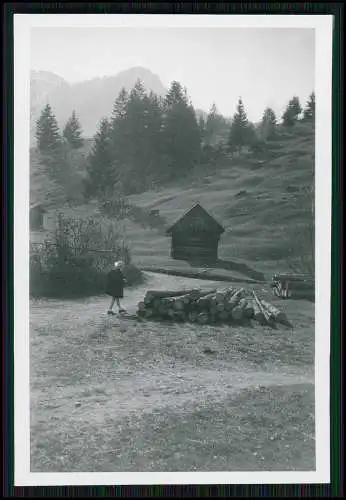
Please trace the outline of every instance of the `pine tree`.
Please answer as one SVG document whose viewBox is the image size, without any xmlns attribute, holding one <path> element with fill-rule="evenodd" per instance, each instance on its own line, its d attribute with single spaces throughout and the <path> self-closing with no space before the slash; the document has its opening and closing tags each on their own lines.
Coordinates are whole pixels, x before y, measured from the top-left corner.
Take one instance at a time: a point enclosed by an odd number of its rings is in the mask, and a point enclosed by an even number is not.
<svg viewBox="0 0 346 500">
<path fill-rule="evenodd" d="M 195 111 L 187 96 L 186 92 L 182 87 L 179 82 L 173 81 L 164 100 L 164 116 L 162 137 L 165 154 L 166 177 L 171 178 L 184 175 L 199 161 L 201 150 L 201 139 L 200 132 L 197 121 Z"/>
<path fill-rule="evenodd" d="M 213 103 L 207 116 L 207 118 L 205 128 L 205 143 L 209 145 L 212 141 L 217 131 L 218 119 L 218 115 L 219 117 L 215 103 Z"/>
<path fill-rule="evenodd" d="M 198 128 L 200 133 L 201 141 L 204 142 L 205 134 L 205 130 L 206 124 L 204 119 L 202 115 L 201 115 L 198 120 Z"/>
<path fill-rule="evenodd" d="M 89 198 L 95 196 L 102 199 L 108 192 L 112 191 L 117 179 L 116 165 L 114 159 L 111 136 L 111 123 L 105 118 L 103 118 L 100 123 L 99 128 L 94 138 L 94 142 L 92 150 L 88 157 L 87 177 L 86 186 L 86 194 Z"/>
<path fill-rule="evenodd" d="M 146 96 L 144 102 L 145 106 L 144 135 L 145 139 L 144 144 L 144 148 L 146 152 L 147 163 L 146 166 L 146 173 L 148 176 L 148 183 L 153 177 L 160 178 L 162 165 L 161 159 L 164 152 L 161 137 L 163 125 L 163 121 L 162 104 L 159 97 L 155 93 L 150 92 L 149 96 Z"/>
<path fill-rule="evenodd" d="M 41 112 L 40 117 L 36 123 L 36 132 L 37 146 L 39 151 L 47 153 L 47 152 L 56 150 L 61 144 L 61 138 L 57 121 L 55 116 L 50 105 L 46 103 L 46 105 Z"/>
<path fill-rule="evenodd" d="M 240 152 L 244 147 L 248 147 L 252 145 L 255 132 L 253 126 L 249 122 L 245 110 L 244 105 L 241 98 L 239 98 L 237 107 L 237 111 L 234 115 L 231 125 L 228 141 L 228 144 L 231 151 L 236 151 Z"/>
<path fill-rule="evenodd" d="M 122 119 L 126 117 L 128 98 L 128 93 L 124 87 L 123 87 L 120 92 L 115 102 L 113 107 L 113 111 L 111 120 L 112 124 L 113 127 L 120 123 Z"/>
<path fill-rule="evenodd" d="M 315 94 L 313 91 L 310 95 L 303 113 L 303 119 L 306 121 L 314 121 L 315 119 Z"/>
<path fill-rule="evenodd" d="M 138 98 L 141 100 L 143 100 L 146 94 L 145 89 L 143 83 L 139 78 L 136 82 L 130 93 L 130 99 L 133 99 Z"/>
<path fill-rule="evenodd" d="M 302 111 L 301 105 L 298 97 L 294 96 L 289 102 L 284 113 L 282 117 L 283 123 L 283 125 L 288 126 L 292 126 L 297 122 L 298 118 Z"/>
<path fill-rule="evenodd" d="M 135 192 L 148 186 L 152 178 L 158 175 L 161 166 L 160 153 L 162 148 L 161 139 L 162 113 L 160 99 L 152 92 L 148 95 L 141 81 L 138 80 L 128 95 L 125 90 L 121 91 L 114 105 L 112 119 L 112 139 L 115 157 L 121 176 L 122 185 L 127 192 Z"/>
<path fill-rule="evenodd" d="M 126 164 L 128 155 L 131 148 L 131 144 L 129 144 L 129 130 L 128 117 L 129 95 L 125 88 L 122 88 L 113 106 L 113 109 L 111 117 L 111 131 L 110 135 L 112 140 L 112 145 L 114 153 L 114 156 L 119 164 Z"/>
<path fill-rule="evenodd" d="M 174 106 L 180 104 L 186 106 L 188 105 L 188 102 L 186 93 L 186 89 L 183 89 L 183 88 L 179 82 L 175 81 L 173 81 L 166 95 L 164 100 L 164 104 L 166 109 L 170 109 Z"/>
<path fill-rule="evenodd" d="M 150 146 L 147 142 L 147 137 L 148 117 L 150 113 L 149 108 L 149 101 L 143 85 L 138 79 L 129 94 L 127 105 L 126 119 L 123 123 L 121 133 L 125 135 L 121 147 L 124 153 L 122 162 L 128 166 L 127 170 L 133 178 L 132 181 L 135 190 L 145 186 L 146 176 L 149 169 L 150 159 Z"/>
<path fill-rule="evenodd" d="M 277 121 L 275 113 L 272 108 L 268 107 L 264 110 L 260 126 L 260 134 L 263 139 L 269 139 L 275 136 L 277 125 Z"/>
<path fill-rule="evenodd" d="M 64 128 L 63 132 L 63 136 L 70 147 L 74 149 L 79 149 L 83 145 L 84 141 L 82 137 L 82 129 L 78 118 L 74 109 L 71 116 L 68 120 Z"/>
</svg>

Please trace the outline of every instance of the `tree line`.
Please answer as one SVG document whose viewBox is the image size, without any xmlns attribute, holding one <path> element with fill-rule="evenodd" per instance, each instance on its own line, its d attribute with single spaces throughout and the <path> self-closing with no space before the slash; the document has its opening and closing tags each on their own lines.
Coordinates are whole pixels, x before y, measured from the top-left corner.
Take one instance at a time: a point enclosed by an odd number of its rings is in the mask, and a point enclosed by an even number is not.
<svg viewBox="0 0 346 500">
<path fill-rule="evenodd" d="M 236 112 L 230 121 L 219 113 L 215 104 L 212 105 L 205 119 L 201 116 L 197 118 L 196 112 L 187 94 L 187 90 L 178 81 L 173 81 L 164 98 L 152 92 L 147 92 L 139 79 L 129 92 L 123 88 L 115 100 L 110 118 L 103 118 L 93 139 L 93 147 L 87 158 L 85 189 L 85 197 L 103 199 L 111 195 L 114 189 L 127 193 L 139 192 L 151 187 L 154 182 L 162 183 L 184 176 L 201 163 L 208 163 L 211 154 L 217 152 L 222 155 L 234 155 L 246 149 L 255 151 L 258 146 L 275 138 L 280 126 L 279 121 L 271 107 L 264 110 L 260 124 L 256 125 L 249 121 L 243 101 L 239 97 Z M 83 146 L 82 127 L 74 110 L 65 125 L 61 135 L 56 118 L 48 103 L 42 111 L 36 127 L 37 148 L 47 157 L 54 159 L 53 165 L 57 166 L 63 157 L 66 163 L 66 151 L 77 150 Z M 315 112 L 315 94 L 312 92 L 303 110 L 298 97 L 293 97 L 289 102 L 281 118 L 282 126 L 291 128 L 300 120 L 314 122 Z"/>
</svg>

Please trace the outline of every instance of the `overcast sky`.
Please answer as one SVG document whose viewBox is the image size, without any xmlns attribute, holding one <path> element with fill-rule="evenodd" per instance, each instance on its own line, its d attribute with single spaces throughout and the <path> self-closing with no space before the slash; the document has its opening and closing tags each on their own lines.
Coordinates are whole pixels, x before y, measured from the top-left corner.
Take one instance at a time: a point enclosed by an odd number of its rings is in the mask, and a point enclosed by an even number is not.
<svg viewBox="0 0 346 500">
<path fill-rule="evenodd" d="M 303 104 L 314 87 L 314 30 L 302 28 L 130 28 L 33 28 L 31 34 L 31 69 L 52 71 L 71 83 L 102 76 L 111 75 L 134 66 L 146 67 L 159 76 L 164 86 L 168 87 L 172 80 L 178 80 L 186 87 L 195 107 L 208 110 L 213 100 L 223 114 L 230 116 L 234 114 L 238 96 L 242 97 L 250 120 L 259 120 L 265 107 L 272 106 L 277 113 L 281 113 L 287 102 L 294 95 L 299 96 Z"/>
</svg>

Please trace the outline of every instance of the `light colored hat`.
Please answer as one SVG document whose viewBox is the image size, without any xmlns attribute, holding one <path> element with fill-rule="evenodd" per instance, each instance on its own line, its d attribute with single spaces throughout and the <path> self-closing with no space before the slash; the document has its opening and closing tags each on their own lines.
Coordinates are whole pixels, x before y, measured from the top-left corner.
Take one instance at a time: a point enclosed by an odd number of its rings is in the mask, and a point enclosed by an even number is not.
<svg viewBox="0 0 346 500">
<path fill-rule="evenodd" d="M 119 268 L 123 266 L 123 262 L 121 261 L 116 261 L 114 264 L 114 268 Z"/>
</svg>

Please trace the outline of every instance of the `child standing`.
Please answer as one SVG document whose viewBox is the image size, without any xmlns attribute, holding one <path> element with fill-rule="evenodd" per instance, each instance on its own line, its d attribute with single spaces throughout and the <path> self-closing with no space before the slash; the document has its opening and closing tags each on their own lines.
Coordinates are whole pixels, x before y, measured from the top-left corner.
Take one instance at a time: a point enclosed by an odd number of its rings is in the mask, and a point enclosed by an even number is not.
<svg viewBox="0 0 346 500">
<path fill-rule="evenodd" d="M 120 313 L 126 310 L 121 306 L 120 301 L 124 294 L 124 281 L 123 271 L 124 265 L 122 261 L 114 262 L 114 267 L 108 274 L 107 278 L 107 282 L 106 293 L 112 297 L 110 305 L 108 312 L 109 315 L 114 315 L 113 308 L 115 301 L 117 304 L 119 314 Z"/>
</svg>

